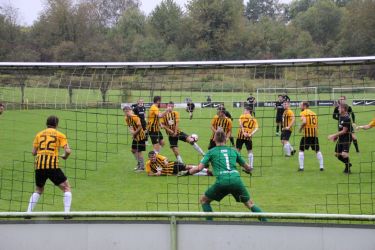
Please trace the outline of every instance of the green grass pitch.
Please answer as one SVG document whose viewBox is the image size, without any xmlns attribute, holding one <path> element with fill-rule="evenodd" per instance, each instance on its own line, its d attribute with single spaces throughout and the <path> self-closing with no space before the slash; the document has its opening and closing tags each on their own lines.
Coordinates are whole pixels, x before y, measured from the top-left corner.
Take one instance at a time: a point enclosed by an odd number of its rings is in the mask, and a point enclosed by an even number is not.
<svg viewBox="0 0 375 250">
<path fill-rule="evenodd" d="M 45 121 L 48 115 L 54 114 L 60 117 L 60 131 L 66 133 L 73 152 L 71 158 L 60 164 L 73 187 L 73 196 L 72 211 L 200 211 L 199 197 L 215 177 L 149 177 L 144 173 L 135 173 L 133 169 L 136 163 L 130 151 L 130 139 L 121 109 L 35 110 L 7 110 L 0 118 L 0 172 L 0 211 L 26 211 L 28 200 L 34 188 L 33 177 L 33 159 L 31 155 L 32 141 L 36 133 L 45 127 Z M 266 212 L 299 212 L 374 214 L 375 183 L 374 178 L 374 146 L 375 130 L 361 131 L 357 133 L 361 153 L 357 154 L 352 145 L 350 155 L 353 174 L 349 175 L 342 174 L 343 164 L 333 156 L 334 143 L 327 141 L 327 135 L 336 131 L 337 123 L 331 118 L 332 107 L 312 107 L 319 116 L 319 138 L 325 164 L 325 171 L 320 173 L 315 153 L 310 150 L 305 152 L 305 169 L 303 173 L 298 172 L 298 155 L 287 159 L 283 156 L 279 137 L 275 136 L 274 112 L 272 108 L 257 109 L 256 115 L 261 128 L 253 139 L 254 163 L 255 170 L 253 176 L 242 175 L 254 201 Z M 206 151 L 210 134 L 210 121 L 215 113 L 215 109 L 196 109 L 193 120 L 188 120 L 188 114 L 183 110 L 178 110 L 181 114 L 180 128 L 187 133 L 195 133 L 199 135 L 199 145 Z M 48 183 L 45 194 L 36 207 L 36 211 L 63 211 L 61 191 Z M 220 203 L 213 202 L 213 211 L 246 211 L 242 204 L 236 204 L 233 198 L 227 197 Z M 179 142 L 180 151 L 185 163 L 198 165 L 200 158 L 189 144 Z M 357 124 L 366 124 L 375 116 L 372 108 L 356 107 Z M 297 117 L 297 124 L 290 140 L 297 151 L 301 135 L 297 132 L 300 118 Z M 238 118 L 242 110 L 228 107 L 234 118 L 233 133 L 236 137 L 238 126 Z M 170 159 L 175 160 L 167 140 L 161 153 Z M 299 109 L 293 108 L 298 117 Z M 244 148 L 241 154 L 246 157 L 246 153 Z M 147 151 L 153 148 L 148 144 Z"/>
</svg>

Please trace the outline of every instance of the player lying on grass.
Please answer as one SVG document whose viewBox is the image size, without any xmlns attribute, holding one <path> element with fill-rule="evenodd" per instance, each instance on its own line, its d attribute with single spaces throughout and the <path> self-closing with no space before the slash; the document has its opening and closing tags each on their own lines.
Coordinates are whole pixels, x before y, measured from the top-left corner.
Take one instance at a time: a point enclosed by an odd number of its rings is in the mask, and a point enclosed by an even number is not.
<svg viewBox="0 0 375 250">
<path fill-rule="evenodd" d="M 257 206 L 254 203 L 250 198 L 250 194 L 242 181 L 239 173 L 236 167 L 236 163 L 239 163 L 244 170 L 248 173 L 251 173 L 252 169 L 243 159 L 239 153 L 239 152 L 232 148 L 225 145 L 227 138 L 226 133 L 221 129 L 219 129 L 215 132 L 214 139 L 216 146 L 210 150 L 205 155 L 198 166 L 195 166 L 186 171 L 184 171 L 186 175 L 194 174 L 206 168 L 210 162 L 213 168 L 213 173 L 216 178 L 216 182 L 211 186 L 207 190 L 201 198 L 200 201 L 204 212 L 213 212 L 212 208 L 210 204 L 213 200 L 220 201 L 226 196 L 230 194 L 234 197 L 237 202 L 241 202 L 249 209 L 253 212 L 262 212 L 262 210 Z M 267 218 L 260 218 L 261 221 L 267 221 Z M 206 219 L 212 220 L 211 216 Z"/>
<path fill-rule="evenodd" d="M 164 128 L 168 136 L 170 147 L 176 157 L 178 162 L 183 163 L 183 161 L 178 148 L 178 141 L 180 140 L 184 142 L 186 142 L 192 145 L 195 150 L 203 156 L 204 154 L 203 150 L 202 150 L 196 142 L 196 139 L 186 134 L 179 129 L 179 126 L 180 116 L 178 112 L 174 110 L 174 104 L 171 100 L 167 105 L 167 109 L 171 112 L 166 113 L 166 115 L 162 118 L 161 119 L 161 127 Z"/>
<path fill-rule="evenodd" d="M 179 172 L 188 170 L 195 166 L 191 165 L 187 165 L 176 161 L 169 161 L 166 157 L 156 153 L 155 151 L 150 151 L 148 154 L 148 159 L 149 159 L 146 163 L 146 173 L 150 176 L 159 176 L 164 175 L 162 176 L 178 175 Z M 203 170 L 196 174 L 197 175 L 213 175 L 207 169 L 203 169 Z"/>
</svg>

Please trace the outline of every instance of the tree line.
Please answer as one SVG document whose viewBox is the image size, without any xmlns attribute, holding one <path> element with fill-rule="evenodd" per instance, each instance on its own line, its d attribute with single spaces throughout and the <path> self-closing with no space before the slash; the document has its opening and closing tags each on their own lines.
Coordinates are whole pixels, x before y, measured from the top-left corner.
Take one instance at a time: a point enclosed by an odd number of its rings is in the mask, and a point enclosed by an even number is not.
<svg viewBox="0 0 375 250">
<path fill-rule="evenodd" d="M 148 15 L 140 11 L 140 0 L 44 0 L 44 8 L 32 26 L 22 26 L 17 9 L 9 4 L 0 7 L 0 61 L 31 61 L 40 62 L 58 61 L 62 62 L 83 61 L 164 61 L 270 59 L 351 56 L 375 55 L 375 0 L 295 0 L 288 4 L 282 3 L 277 0 L 249 0 L 245 3 L 241 0 L 189 0 L 184 11 L 174 0 L 164 0 Z"/>
</svg>

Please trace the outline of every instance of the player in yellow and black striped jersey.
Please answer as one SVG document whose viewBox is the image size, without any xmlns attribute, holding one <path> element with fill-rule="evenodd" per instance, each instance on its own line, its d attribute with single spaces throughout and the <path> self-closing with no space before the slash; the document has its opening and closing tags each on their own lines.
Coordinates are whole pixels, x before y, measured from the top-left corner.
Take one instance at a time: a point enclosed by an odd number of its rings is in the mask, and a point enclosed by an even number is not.
<svg viewBox="0 0 375 250">
<path fill-rule="evenodd" d="M 166 157 L 159 154 L 155 154 L 157 153 L 153 151 L 150 151 L 148 155 L 149 160 L 146 163 L 146 173 L 150 176 L 158 176 L 163 175 L 165 176 L 176 175 L 181 171 L 183 171 L 188 170 L 195 166 L 191 165 L 187 165 L 179 162 L 169 161 Z M 198 175 L 212 175 L 212 173 L 206 169 L 197 174 Z"/>
<path fill-rule="evenodd" d="M 170 146 L 177 159 L 178 162 L 182 163 L 183 161 L 178 148 L 178 140 L 180 140 L 184 142 L 186 142 L 192 145 L 196 151 L 202 155 L 204 155 L 204 154 L 203 150 L 199 147 L 194 138 L 193 138 L 180 130 L 179 127 L 180 116 L 178 112 L 173 110 L 174 108 L 174 104 L 171 100 L 168 104 L 167 108 L 170 112 L 166 113 L 166 115 L 162 118 L 161 119 L 161 125 L 165 130 L 168 135 Z"/>
<path fill-rule="evenodd" d="M 164 144 L 163 136 L 160 130 L 160 118 L 165 117 L 166 113 L 171 112 L 168 109 L 164 112 L 160 113 L 159 109 L 161 101 L 161 97 L 159 96 L 155 96 L 153 100 L 153 105 L 150 107 L 148 115 L 147 128 L 147 132 L 150 137 L 151 141 L 153 145 L 154 151 L 159 152 L 160 152 L 161 147 L 165 145 Z"/>
<path fill-rule="evenodd" d="M 125 121 L 128 126 L 128 127 L 133 139 L 132 142 L 131 150 L 133 154 L 137 160 L 137 165 L 135 169 L 137 171 L 143 171 L 144 169 L 144 160 L 142 152 L 146 150 L 146 146 L 145 144 L 146 138 L 145 133 L 142 126 L 141 120 L 138 116 L 134 114 L 131 107 L 129 106 L 124 106 L 123 110 L 125 115 Z"/>
<path fill-rule="evenodd" d="M 288 156 L 294 155 L 295 151 L 291 144 L 290 145 L 289 139 L 293 130 L 293 128 L 295 121 L 295 117 L 294 113 L 290 108 L 290 102 L 285 100 L 283 104 L 284 108 L 284 112 L 282 118 L 282 125 L 281 142 L 283 145 L 285 156 L 290 157 Z"/>
<path fill-rule="evenodd" d="M 310 147 L 316 152 L 317 158 L 319 162 L 320 167 L 320 171 L 324 171 L 323 160 L 323 156 L 320 150 L 318 136 L 318 116 L 314 112 L 309 109 L 309 102 L 303 102 L 300 104 L 301 114 L 300 112 L 301 122 L 300 131 L 305 135 L 300 139 L 299 156 L 299 171 L 304 171 L 304 150 L 308 150 Z"/>
<path fill-rule="evenodd" d="M 240 152 L 242 148 L 243 144 L 245 144 L 248 154 L 249 164 L 252 169 L 253 167 L 253 159 L 254 157 L 252 151 L 252 137 L 257 131 L 259 126 L 257 120 L 253 117 L 251 115 L 251 107 L 246 106 L 242 115 L 240 116 L 239 121 L 239 126 L 236 143 L 236 147 L 238 152 Z"/>
<path fill-rule="evenodd" d="M 225 112 L 226 111 L 224 107 L 220 107 L 217 109 L 217 113 L 211 121 L 211 126 L 212 134 L 210 138 L 210 141 L 208 149 L 210 149 L 216 146 L 216 144 L 213 139 L 214 139 L 214 136 L 218 128 L 222 128 L 225 133 L 227 137 L 227 139 L 231 136 L 232 132 L 232 122 L 230 118 L 226 117 Z"/>
<path fill-rule="evenodd" d="M 37 134 L 34 140 L 32 153 L 35 157 L 35 173 L 36 191 L 31 195 L 27 212 L 32 212 L 41 194 L 43 193 L 46 180 L 49 179 L 64 192 L 64 211 L 69 213 L 72 199 L 71 189 L 70 185 L 66 177 L 59 167 L 58 164 L 59 152 L 59 148 L 63 148 L 65 153 L 61 158 L 65 160 L 68 158 L 71 153 L 66 136 L 57 130 L 59 119 L 55 116 L 50 116 L 47 120 L 47 128 Z"/>
</svg>

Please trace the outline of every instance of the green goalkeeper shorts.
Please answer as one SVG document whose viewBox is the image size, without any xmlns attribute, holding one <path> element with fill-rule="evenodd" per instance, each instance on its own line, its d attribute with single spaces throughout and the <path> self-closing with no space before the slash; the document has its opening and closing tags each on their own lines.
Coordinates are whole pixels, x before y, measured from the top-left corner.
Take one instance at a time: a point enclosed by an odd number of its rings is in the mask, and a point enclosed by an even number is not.
<svg viewBox="0 0 375 250">
<path fill-rule="evenodd" d="M 250 195 L 247 189 L 243 183 L 240 177 L 236 177 L 238 178 L 233 178 L 222 180 L 217 180 L 213 185 L 209 187 L 205 193 L 205 196 L 212 200 L 219 201 L 229 194 L 230 194 L 234 197 L 237 202 L 245 202 L 249 201 L 250 197 Z"/>
</svg>

